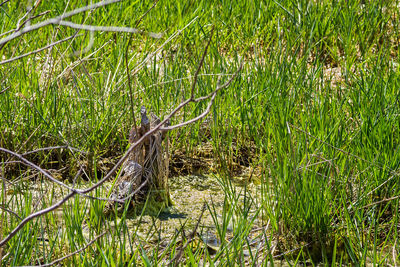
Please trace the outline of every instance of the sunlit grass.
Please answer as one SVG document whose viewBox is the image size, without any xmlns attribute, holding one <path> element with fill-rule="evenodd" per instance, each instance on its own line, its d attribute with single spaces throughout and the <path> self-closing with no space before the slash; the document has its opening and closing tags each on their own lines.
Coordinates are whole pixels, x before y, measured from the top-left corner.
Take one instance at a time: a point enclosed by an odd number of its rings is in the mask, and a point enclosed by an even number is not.
<svg viewBox="0 0 400 267">
<path fill-rule="evenodd" d="M 400 162 L 399 113 L 399 7 L 396 1 L 161 1 L 143 19 L 137 27 L 146 32 L 162 32 L 162 39 L 153 39 L 144 34 L 134 36 L 126 54 L 129 34 L 95 33 L 93 44 L 86 53 L 78 53 L 90 44 L 90 34 L 82 31 L 73 39 L 40 53 L 0 66 L 0 91 L 9 88 L 0 94 L 0 146 L 20 153 L 54 145 L 69 145 L 87 153 L 66 149 L 36 153 L 27 157 L 46 169 L 63 169 L 59 178 L 72 180 L 79 168 L 83 167 L 86 179 L 97 180 L 128 147 L 127 135 L 133 122 L 125 61 L 127 55 L 132 72 L 133 104 L 136 113 L 142 104 L 162 117 L 189 95 L 192 78 L 213 25 L 216 32 L 197 83 L 196 96 L 205 95 L 236 71 L 241 61 L 246 62 L 240 75 L 231 86 L 219 94 L 207 120 L 170 133 L 172 151 L 183 150 L 194 154 L 201 142 L 210 142 L 225 197 L 222 214 L 218 214 L 210 198 L 207 208 L 214 220 L 216 234 L 221 243 L 216 253 L 202 243 L 185 246 L 182 258 L 186 264 L 239 265 L 278 261 L 323 263 L 333 265 L 398 264 L 399 199 L 398 170 Z M 88 241 L 103 233 L 108 233 L 82 253 L 69 258 L 63 263 L 73 265 L 119 265 L 128 264 L 159 265 L 169 263 L 182 247 L 194 224 L 178 230 L 167 246 L 142 244 L 122 218 L 115 230 L 101 215 L 103 201 L 76 198 L 63 207 L 62 217 L 51 213 L 31 222 L 7 244 L 3 253 L 5 265 L 26 265 L 50 262 L 84 246 Z M 6 178 L 16 183 L 8 190 L 6 206 L 23 218 L 35 210 L 51 205 L 51 198 L 35 204 L 30 188 L 31 184 L 40 184 L 41 178 L 17 164 L 6 164 Z M 153 5 L 152 1 L 123 2 L 72 17 L 71 21 L 78 23 L 135 27 L 138 19 Z M 73 34 L 75 30 L 63 27 L 48 26 L 8 43 L 0 51 L 0 61 L 31 51 Z M 246 186 L 238 193 L 230 183 L 236 165 L 245 157 L 250 167 L 262 169 L 255 180 L 261 182 L 257 196 L 245 196 Z M 26 10 L 23 2 L 10 1 L 0 7 L 1 34 L 13 29 Z M 51 12 L 31 22 L 32 24 L 84 5 L 77 2 L 43 1 L 33 13 Z M 196 116 L 205 108 L 205 104 L 191 104 L 172 123 Z M 4 212 L 3 237 L 18 224 L 19 218 Z M 152 58 L 148 57 L 181 28 L 182 32 L 169 41 Z M 89 228 L 88 239 L 82 233 L 84 224 Z M 96 191 L 95 196 L 105 197 L 106 191 Z M 257 226 L 262 224 L 262 230 L 254 237 Z M 229 225 L 235 238 L 226 234 Z M 244 154 L 250 147 L 255 154 Z M 251 245 L 252 240 L 258 240 L 258 245 Z M 158 232 L 155 226 L 149 235 Z M 9 158 L 2 153 L 1 161 Z"/>
</svg>

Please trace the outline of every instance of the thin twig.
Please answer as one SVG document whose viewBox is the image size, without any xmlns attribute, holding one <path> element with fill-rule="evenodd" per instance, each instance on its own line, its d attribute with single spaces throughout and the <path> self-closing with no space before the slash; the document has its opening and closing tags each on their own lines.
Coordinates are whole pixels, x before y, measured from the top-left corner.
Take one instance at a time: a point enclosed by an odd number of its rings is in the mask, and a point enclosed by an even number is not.
<svg viewBox="0 0 400 267">
<path fill-rule="evenodd" d="M 59 184 L 59 185 L 68 189 L 71 191 L 76 191 L 76 193 L 80 193 L 77 190 L 71 187 L 56 179 L 46 171 L 32 162 L 26 159 L 21 155 L 19 154 L 4 148 L 0 147 L 0 151 L 4 152 L 8 154 L 12 155 L 20 160 L 26 165 L 32 168 L 37 170 L 50 180 L 54 182 L 55 183 Z"/>
<path fill-rule="evenodd" d="M 204 60 L 208 50 L 208 48 L 211 42 L 214 30 L 214 25 L 211 30 L 211 33 L 209 39 L 205 48 L 201 59 L 198 65 L 198 67 L 194 75 L 194 81 L 192 82 L 191 93 L 191 99 L 194 99 L 194 91 L 197 81 L 200 70 L 204 62 Z"/>
<path fill-rule="evenodd" d="M 183 126 L 193 123 L 205 117 L 210 111 L 215 98 L 218 91 L 225 88 L 230 85 L 230 84 L 237 75 L 241 69 L 242 67 L 242 63 L 241 65 L 236 73 L 232 75 L 232 77 L 224 84 L 220 86 L 219 85 L 215 91 L 214 91 L 209 95 L 204 97 L 200 97 L 193 100 L 190 102 L 199 102 L 206 99 L 211 98 L 209 103 L 206 109 L 203 113 L 196 117 L 192 119 L 179 124 L 166 127 L 161 127 L 160 130 L 165 131 L 167 131 L 182 127 Z"/>
<path fill-rule="evenodd" d="M 55 25 L 62 25 L 74 28 L 82 29 L 87 30 L 95 30 L 108 31 L 112 28 L 116 31 L 122 31 L 127 32 L 138 33 L 139 31 L 137 29 L 124 27 L 110 27 L 94 26 L 76 24 L 68 21 L 63 20 L 67 18 L 86 11 L 102 7 L 111 4 L 116 3 L 122 0 L 109 0 L 107 1 L 103 1 L 93 4 L 82 7 L 63 14 L 63 15 L 58 16 L 30 26 L 25 27 L 6 37 L 0 40 L 0 47 L 6 43 L 23 35 L 26 33 L 37 30 L 43 27 L 54 24 Z M 160 38 L 160 34 L 156 33 L 148 33 L 150 37 Z"/>
<path fill-rule="evenodd" d="M 0 62 L 0 65 L 4 64 L 20 59 L 24 57 L 31 56 L 29 55 L 35 54 L 52 47 L 61 43 L 69 40 L 77 36 L 78 35 L 73 35 L 66 38 L 52 43 L 46 46 L 41 48 L 34 51 L 29 52 L 15 57 L 10 59 L 5 60 Z"/>
<path fill-rule="evenodd" d="M 27 11 L 26 12 L 17 22 L 17 27 L 12 31 L 19 31 L 22 26 L 19 25 L 24 24 L 31 22 L 30 21 L 30 17 L 29 17 L 22 23 L 20 22 L 24 19 L 33 11 L 36 9 L 38 3 L 37 2 L 35 7 L 32 7 L 31 5 L 31 1 L 28 1 Z"/>
<path fill-rule="evenodd" d="M 68 145 L 63 145 L 65 146 L 57 146 L 41 148 L 34 150 L 26 152 L 20 155 L 25 156 L 34 153 L 40 152 L 43 151 L 58 149 L 68 149 L 79 152 L 83 154 L 87 154 L 87 152 L 82 151 L 76 148 L 72 147 Z"/>
<path fill-rule="evenodd" d="M 6 0 L 1 3 L 0 2 L 0 6 L 1 6 L 10 1 L 11 0 Z"/>
<path fill-rule="evenodd" d="M 0 209 L 1 209 L 7 212 L 12 214 L 20 220 L 22 220 L 22 218 L 15 212 L 11 210 L 6 208 L 2 205 L 0 205 Z"/>
<path fill-rule="evenodd" d="M 135 24 L 135 27 L 138 27 L 141 22 L 146 15 L 156 6 L 159 0 L 155 0 L 152 6 L 144 13 L 142 15 L 137 21 Z"/>
<path fill-rule="evenodd" d="M 46 10 L 48 11 L 45 11 L 41 13 L 34 16 L 30 17 L 19 25 L 19 27 L 14 31 L 17 31 L 21 29 L 25 24 L 29 22 L 33 19 L 35 19 L 39 17 L 47 14 L 50 13 L 50 10 Z M 30 12 L 32 10 L 31 8 Z M 18 23 L 17 24 L 18 26 Z"/>
<path fill-rule="evenodd" d="M 373 206 L 387 202 L 389 202 L 393 200 L 399 199 L 400 197 L 400 196 L 396 196 L 389 198 L 385 198 L 379 201 L 363 206 L 362 209 L 368 208 Z"/>
<path fill-rule="evenodd" d="M 160 46 L 153 52 L 148 55 L 143 61 L 138 64 L 132 72 L 134 74 L 135 74 L 143 67 L 145 63 L 151 59 L 161 50 L 172 40 L 177 36 L 182 33 L 185 29 L 195 22 L 198 18 L 198 16 L 197 16 L 194 18 L 186 25 L 181 29 L 178 30 L 173 34 Z"/>
<path fill-rule="evenodd" d="M 130 95 L 129 94 L 131 105 L 131 111 L 133 119 L 134 126 L 136 134 L 138 133 L 137 124 L 134 110 L 133 99 L 133 92 L 131 83 L 131 79 L 129 66 L 128 53 L 129 49 L 133 36 L 134 35 L 130 35 L 128 43 L 126 47 L 125 56 L 125 60 L 126 70 L 127 74 L 129 91 Z M 145 16 L 154 8 L 159 0 L 156 0 L 152 6 L 142 15 L 136 23 L 135 27 L 137 28 L 140 23 Z"/>
<path fill-rule="evenodd" d="M 85 30 L 93 32 L 97 31 L 108 32 L 118 32 L 133 33 L 137 34 L 138 33 L 142 33 L 144 32 L 135 28 L 126 27 L 110 26 L 99 26 L 91 25 L 79 24 L 68 21 L 61 20 L 61 21 L 56 20 L 52 20 L 50 24 L 59 25 L 60 25 L 80 30 Z M 161 38 L 163 34 L 150 32 L 149 31 L 148 35 L 153 38 Z"/>
<path fill-rule="evenodd" d="M 133 92 L 131 82 L 130 71 L 129 67 L 128 52 L 131 43 L 132 37 L 132 35 L 131 35 L 128 42 L 125 53 L 125 62 L 127 75 L 128 81 L 129 92 L 129 96 L 131 108 L 131 110 L 133 121 L 134 126 L 136 134 L 138 134 L 137 124 L 134 110 L 133 99 Z"/>
<path fill-rule="evenodd" d="M 77 193 L 73 191 L 74 192 L 71 192 L 65 197 L 61 200 L 53 205 L 47 208 L 31 214 L 23 219 L 4 239 L 0 241 L 0 247 L 1 247 L 7 243 L 10 239 L 18 233 L 18 231 L 22 229 L 25 224 L 37 217 L 41 216 L 54 210 L 61 206 L 72 197 Z"/>
<path fill-rule="evenodd" d="M 1 91 L 0 90 L 0 94 L 2 94 L 6 92 L 7 90 L 11 88 L 11 86 L 10 86 L 6 88 Z"/>
</svg>

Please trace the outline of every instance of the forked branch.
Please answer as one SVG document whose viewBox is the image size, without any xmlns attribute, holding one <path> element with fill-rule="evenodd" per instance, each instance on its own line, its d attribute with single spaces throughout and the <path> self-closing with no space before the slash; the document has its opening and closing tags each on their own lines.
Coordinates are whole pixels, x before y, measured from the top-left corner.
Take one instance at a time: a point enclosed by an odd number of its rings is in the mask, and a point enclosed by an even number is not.
<svg viewBox="0 0 400 267">
<path fill-rule="evenodd" d="M 0 247 L 6 244 L 12 237 L 16 235 L 18 231 L 22 229 L 24 225 L 35 218 L 52 211 L 61 206 L 71 198 L 77 194 L 87 196 L 87 194 L 99 187 L 106 181 L 110 179 L 128 158 L 132 151 L 140 145 L 150 136 L 157 131 L 167 131 L 182 127 L 191 123 L 193 123 L 202 119 L 210 112 L 212 105 L 218 92 L 231 84 L 242 68 L 243 64 L 242 63 L 238 69 L 227 82 L 221 85 L 218 84 L 216 88 L 209 94 L 205 96 L 194 98 L 192 93 L 190 97 L 182 102 L 169 114 L 159 123 L 144 134 L 140 139 L 133 143 L 123 156 L 105 176 L 95 184 L 85 189 L 79 189 L 73 188 L 57 180 L 44 170 L 23 158 L 21 155 L 6 149 L 0 147 L 0 151 L 2 151 L 18 158 L 29 166 L 35 168 L 50 180 L 70 190 L 70 191 L 62 200 L 47 208 L 31 214 L 22 220 L 4 239 L 0 241 Z M 164 127 L 165 124 L 180 110 L 191 102 L 195 103 L 207 100 L 209 100 L 207 107 L 203 113 L 192 119 L 173 126 Z M 204 61 L 205 53 L 203 56 L 196 71 L 191 88 L 194 88 L 200 68 Z M 191 89 L 191 93 L 195 90 Z"/>
</svg>

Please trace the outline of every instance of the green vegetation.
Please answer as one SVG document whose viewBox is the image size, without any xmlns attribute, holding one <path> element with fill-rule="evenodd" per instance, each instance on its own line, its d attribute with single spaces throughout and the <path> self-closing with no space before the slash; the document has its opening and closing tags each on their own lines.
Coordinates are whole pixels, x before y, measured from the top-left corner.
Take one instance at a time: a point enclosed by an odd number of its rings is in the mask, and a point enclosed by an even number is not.
<svg viewBox="0 0 400 267">
<path fill-rule="evenodd" d="M 213 220 L 215 234 L 220 243 L 217 249 L 211 249 L 203 242 L 187 242 L 197 222 L 183 219 L 166 246 L 145 239 L 156 236 L 162 226 L 154 222 L 144 235 L 128 223 L 130 216 L 108 221 L 102 214 L 103 201 L 75 196 L 56 213 L 49 213 L 30 222 L 3 247 L 3 265 L 45 264 L 81 248 L 97 236 L 107 232 L 83 251 L 62 262 L 67 265 L 115 265 L 134 264 L 149 266 L 166 265 L 181 253 L 180 265 L 246 265 L 282 261 L 290 264 L 305 263 L 333 265 L 398 265 L 400 261 L 399 227 L 400 99 L 400 6 L 398 1 L 327 1 L 267 1 L 194 1 L 162 0 L 140 20 L 142 16 L 153 5 L 153 1 L 124 1 L 76 15 L 68 19 L 76 23 L 140 28 L 145 33 L 133 35 L 126 33 L 96 32 L 91 36 L 89 32 L 51 25 L 26 34 L 0 47 L 0 62 L 37 49 L 77 33 L 75 37 L 46 50 L 0 66 L 0 147 L 20 153 L 52 146 L 69 146 L 77 149 L 53 149 L 30 154 L 25 157 L 45 169 L 64 182 L 71 183 L 80 168 L 85 172 L 79 187 L 100 179 L 127 150 L 129 131 L 133 123 L 132 104 L 138 118 L 140 106 L 144 105 L 163 118 L 183 100 L 190 96 L 191 83 L 213 26 L 215 32 L 195 89 L 196 96 L 206 95 L 214 90 L 219 80 L 224 83 L 244 63 L 243 69 L 230 86 L 219 93 L 208 117 L 201 122 L 169 132 L 171 156 L 181 154 L 191 157 L 201 154 L 205 145 L 211 146 L 212 163 L 203 172 L 215 175 L 219 182 L 213 185 L 224 191 L 221 208 L 210 195 L 206 211 Z M 1 173 L 8 181 L 6 195 L 2 189 L 2 207 L 14 211 L 21 219 L 56 202 L 67 191 L 51 183 L 36 171 L 18 163 L 4 163 L 17 160 L 0 151 Z M 16 27 L 26 11 L 25 1 L 10 1 L 0 6 L 0 39 Z M 31 25 L 85 5 L 75 0 L 66 5 L 64 1 L 39 1 L 31 15 L 48 12 L 32 20 Z M 187 105 L 170 123 L 175 124 L 199 115 L 206 108 L 206 102 Z M 18 217 L 3 210 L 1 234 L 3 238 L 21 222 Z M 241 187 L 235 186 L 239 168 L 247 168 L 251 173 L 242 174 Z M 132 94 L 128 84 L 125 58 L 129 61 Z M 91 195 L 106 198 L 107 191 L 101 187 Z M 160 39 L 149 37 L 147 32 L 164 33 Z M 256 186 L 256 190 L 250 191 L 247 186 Z M 202 230 L 201 219 L 197 231 Z"/>
</svg>

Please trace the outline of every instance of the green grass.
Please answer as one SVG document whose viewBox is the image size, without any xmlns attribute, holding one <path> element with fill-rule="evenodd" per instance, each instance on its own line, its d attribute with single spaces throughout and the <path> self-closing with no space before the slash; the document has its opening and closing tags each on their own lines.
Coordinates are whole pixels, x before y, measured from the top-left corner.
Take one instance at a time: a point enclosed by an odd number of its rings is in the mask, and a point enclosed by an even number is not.
<svg viewBox="0 0 400 267">
<path fill-rule="evenodd" d="M 144 105 L 163 118 L 185 98 L 189 97 L 192 78 L 214 24 L 215 33 L 196 86 L 196 96 L 205 95 L 214 89 L 219 79 L 226 81 L 243 60 L 245 65 L 238 78 L 218 96 L 206 123 L 199 123 L 171 132 L 171 150 L 192 153 L 201 142 L 208 140 L 213 148 L 213 155 L 226 196 L 222 223 L 215 219 L 218 236 L 224 242 L 214 256 L 203 246 L 184 248 L 183 257 L 187 266 L 201 261 L 211 265 L 231 265 L 254 264 L 264 258 L 264 263 L 280 259 L 292 263 L 310 261 L 314 264 L 395 265 L 399 263 L 399 198 L 400 132 L 399 5 L 397 1 L 161 1 L 143 19 L 138 27 L 144 31 L 165 33 L 161 39 L 152 39 L 145 34 L 134 35 L 126 56 L 126 49 L 130 34 L 95 32 L 93 45 L 87 53 L 78 53 L 90 44 L 90 34 L 82 31 L 73 39 L 40 53 L 0 66 L 0 91 L 10 88 L 0 95 L 0 146 L 21 153 L 43 147 L 58 145 L 69 145 L 87 153 L 83 154 L 66 149 L 36 153 L 26 157 L 46 169 L 64 169 L 61 178 L 72 180 L 81 164 L 90 180 L 98 179 L 127 148 L 127 135 L 133 122 L 125 62 L 127 55 L 130 70 L 137 70 L 132 80 L 134 110 L 138 113 L 140 106 Z M 4 265 L 20 265 L 49 262 L 84 246 L 86 242 L 82 234 L 82 221 L 90 225 L 90 238 L 96 237 L 111 226 L 100 222 L 101 201 L 88 201 L 77 198 L 63 209 L 62 222 L 68 230 L 61 234 L 45 232 L 57 224 L 55 214 L 49 214 L 29 223 L 3 250 Z M 150 248 L 130 244 L 135 237 L 130 235 L 123 218 L 110 244 L 104 236 L 82 253 L 66 260 L 65 264 L 100 265 L 122 265 L 129 262 L 148 266 L 168 263 L 179 248 L 180 230 L 160 257 L 157 244 Z M 152 6 L 153 1 L 125 1 L 74 16 L 69 20 L 78 23 L 135 27 L 138 19 Z M 64 27 L 48 26 L 7 43 L 0 51 L 0 61 L 37 49 L 57 40 L 73 35 L 77 31 Z M 251 147 L 256 153 L 248 159 L 250 166 L 262 169 L 258 179 L 261 183 L 257 197 L 243 202 L 230 184 L 234 163 L 247 156 L 242 153 Z M 22 165 L 8 164 L 4 166 L 6 178 L 15 182 L 8 206 L 22 218 L 33 212 L 32 195 L 29 191 L 30 181 L 19 179 L 36 174 Z M 24 3 L 11 0 L 0 7 L 0 34 L 14 29 L 26 10 Z M 78 1 L 71 1 L 67 7 L 63 1 L 42 1 L 35 10 L 34 15 L 49 10 L 48 14 L 33 20 L 32 24 L 84 5 Z M 257 255 L 253 254 L 246 238 L 250 233 L 254 222 L 248 210 L 253 210 L 266 227 L 262 234 L 264 242 Z M 206 104 L 190 104 L 172 123 L 195 117 L 202 112 Z M 9 213 L 5 213 L 7 221 L 2 228 L 3 238 L 20 221 Z M 166 43 L 155 58 L 140 64 L 177 31 L 184 28 L 182 32 Z M 233 228 L 236 238 L 227 240 L 226 229 L 234 214 L 236 219 Z M 211 201 L 207 207 L 218 218 Z M 0 154 L 1 161 L 9 160 L 9 155 Z M 38 208 L 44 208 L 51 203 L 41 202 Z M 248 248 L 251 255 L 245 257 L 242 252 Z M 48 242 L 41 241 L 46 233 Z"/>
</svg>

